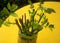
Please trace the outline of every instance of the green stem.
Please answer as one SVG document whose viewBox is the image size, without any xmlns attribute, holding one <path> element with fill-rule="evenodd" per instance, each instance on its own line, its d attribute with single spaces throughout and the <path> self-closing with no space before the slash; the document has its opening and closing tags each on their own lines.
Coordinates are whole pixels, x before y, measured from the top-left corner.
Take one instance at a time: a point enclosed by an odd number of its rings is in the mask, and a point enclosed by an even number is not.
<svg viewBox="0 0 60 43">
<path fill-rule="evenodd" d="M 38 24 L 41 20 L 44 14 L 44 12 L 40 17 L 39 22 L 38 20 Z"/>
</svg>

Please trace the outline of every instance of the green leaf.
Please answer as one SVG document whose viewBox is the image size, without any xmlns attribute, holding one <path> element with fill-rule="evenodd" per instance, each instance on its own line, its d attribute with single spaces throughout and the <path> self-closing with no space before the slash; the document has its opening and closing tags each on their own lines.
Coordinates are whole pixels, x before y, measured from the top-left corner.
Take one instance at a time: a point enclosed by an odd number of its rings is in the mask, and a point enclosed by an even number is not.
<svg viewBox="0 0 60 43">
<path fill-rule="evenodd" d="M 44 2 L 43 0 L 39 0 L 39 1 L 42 5 Z"/>
<path fill-rule="evenodd" d="M 0 18 L 0 28 L 2 26 L 3 22 L 2 18 L 1 20 Z"/>
<path fill-rule="evenodd" d="M 43 27 L 37 23 L 33 23 L 32 25 L 35 30 L 41 30 Z"/>
<path fill-rule="evenodd" d="M 50 30 L 53 30 L 54 26 L 55 25 L 51 24 L 49 26 Z"/>
<path fill-rule="evenodd" d="M 45 11 L 46 12 L 50 14 L 53 12 L 54 13 L 56 13 L 54 9 L 50 8 L 45 8 L 47 7 L 40 6 L 40 9 Z"/>
<path fill-rule="evenodd" d="M 29 5 L 30 3 L 30 8 L 34 8 L 34 6 L 32 2 L 30 1 L 32 0 L 28 0 Z"/>
<path fill-rule="evenodd" d="M 18 7 L 17 5 L 13 4 L 11 7 L 11 11 L 15 11 Z"/>
<path fill-rule="evenodd" d="M 9 14 L 9 12 L 7 8 L 5 6 L 3 9 L 3 13 L 5 14 Z"/>
<path fill-rule="evenodd" d="M 10 22 L 8 21 L 7 20 L 4 24 L 4 25 L 9 27 L 10 26 Z"/>
<path fill-rule="evenodd" d="M 40 25 L 38 25 L 38 26 L 34 31 L 35 35 L 36 34 L 44 28 Z"/>
<path fill-rule="evenodd" d="M 48 22 L 48 18 L 46 18 L 42 23 L 42 25 L 46 24 Z"/>
<path fill-rule="evenodd" d="M 40 25 L 39 24 L 37 29 L 39 30 L 39 31 L 43 29 L 44 28 Z"/>
<path fill-rule="evenodd" d="M 15 13 L 11 13 L 10 15 L 16 17 L 17 17 L 19 16 Z"/>
<path fill-rule="evenodd" d="M 11 10 L 11 6 L 9 2 L 7 5 L 7 7 L 10 11 Z"/>
<path fill-rule="evenodd" d="M 36 23 L 32 23 L 33 28 L 37 28 L 38 26 L 38 24 Z"/>
<path fill-rule="evenodd" d="M 46 12 L 50 14 L 53 12 L 54 14 L 55 12 L 55 10 L 51 8 L 46 8 L 45 12 Z"/>
</svg>

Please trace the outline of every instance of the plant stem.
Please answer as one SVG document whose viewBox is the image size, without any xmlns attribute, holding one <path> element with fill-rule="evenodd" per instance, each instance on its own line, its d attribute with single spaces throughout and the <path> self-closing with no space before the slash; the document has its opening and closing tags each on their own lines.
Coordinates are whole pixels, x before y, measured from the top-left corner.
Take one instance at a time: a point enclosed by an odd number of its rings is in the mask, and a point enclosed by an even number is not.
<svg viewBox="0 0 60 43">
<path fill-rule="evenodd" d="M 41 20 L 44 14 L 44 12 L 40 17 L 39 22 L 38 20 L 38 24 Z"/>
<path fill-rule="evenodd" d="M 23 19 L 23 14 L 22 16 L 22 20 L 20 17 L 19 20 L 20 24 L 21 22 L 22 28 L 24 28 Z"/>
<path fill-rule="evenodd" d="M 21 26 L 19 24 L 17 19 L 15 19 L 16 23 L 16 24 L 19 28 L 21 31 Z"/>
<path fill-rule="evenodd" d="M 25 25 L 26 23 L 26 13 L 25 15 Z"/>
</svg>

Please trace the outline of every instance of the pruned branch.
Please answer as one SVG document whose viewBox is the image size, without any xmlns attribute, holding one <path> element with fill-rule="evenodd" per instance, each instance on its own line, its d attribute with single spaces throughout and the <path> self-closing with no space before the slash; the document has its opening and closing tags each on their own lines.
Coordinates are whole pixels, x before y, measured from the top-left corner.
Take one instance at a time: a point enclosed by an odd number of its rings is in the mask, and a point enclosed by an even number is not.
<svg viewBox="0 0 60 43">
<path fill-rule="evenodd" d="M 15 19 L 16 24 L 19 28 L 21 31 L 21 26 L 19 24 L 17 19 Z"/>
</svg>

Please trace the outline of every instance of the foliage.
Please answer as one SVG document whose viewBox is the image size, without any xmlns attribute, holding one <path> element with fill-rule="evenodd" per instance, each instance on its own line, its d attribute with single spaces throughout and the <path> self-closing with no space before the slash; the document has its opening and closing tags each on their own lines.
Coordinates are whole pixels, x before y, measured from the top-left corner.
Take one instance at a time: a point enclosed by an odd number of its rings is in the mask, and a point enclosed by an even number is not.
<svg viewBox="0 0 60 43">
<path fill-rule="evenodd" d="M 48 19 L 45 14 L 45 12 L 49 14 L 54 13 L 55 13 L 55 10 L 51 8 L 47 8 L 41 5 L 44 4 L 44 1 L 42 0 L 39 1 L 39 5 L 40 4 L 38 8 L 36 9 L 38 10 L 34 9 L 34 6 L 32 2 L 30 1 L 32 0 L 28 0 L 28 1 L 30 5 L 30 9 L 32 10 L 28 10 L 30 17 L 30 19 L 26 19 L 26 14 L 24 14 L 24 16 L 25 22 L 23 22 L 23 16 L 22 14 L 22 19 L 20 18 L 19 17 L 19 21 L 21 25 L 20 26 L 17 19 L 15 20 L 17 25 L 19 28 L 21 32 L 22 33 L 26 35 L 31 36 L 35 34 L 38 34 L 39 30 L 40 31 L 45 27 L 49 27 L 50 30 L 53 30 L 54 26 L 54 25 L 49 23 Z M 37 21 L 35 18 L 36 15 L 40 16 L 39 17 L 39 19 Z M 39 10 L 43 11 L 41 13 L 37 13 L 38 11 Z"/>
<path fill-rule="evenodd" d="M 19 23 L 17 19 L 15 19 L 15 21 L 16 23 L 12 23 L 10 21 L 5 21 L 9 17 L 10 14 L 11 16 L 18 17 L 18 15 L 15 13 L 14 12 L 15 10 L 18 9 L 19 6 L 14 3 L 11 5 L 10 2 L 7 4 L 7 7 L 4 7 L 3 10 L 0 11 L 0 28 L 2 26 L 2 24 L 6 25 L 6 26 L 10 26 L 10 24 L 16 24 L 19 27 L 21 33 L 25 34 L 25 35 L 32 36 L 32 35 L 38 34 L 39 31 L 41 31 L 44 27 L 49 27 L 50 30 L 53 30 L 54 27 L 54 25 L 49 23 L 48 18 L 46 17 L 46 15 L 45 15 L 45 11 L 46 13 L 51 14 L 51 13 L 55 13 L 55 10 L 51 8 L 47 8 L 43 6 L 44 2 L 43 0 L 39 0 L 39 5 L 37 9 L 34 9 L 34 6 L 31 0 L 28 0 L 28 3 L 29 3 L 30 7 L 31 10 L 28 10 L 30 16 L 30 19 L 26 19 L 26 14 L 24 14 L 24 18 L 22 14 L 22 18 L 19 18 Z M 35 18 L 36 15 L 39 16 L 39 19 L 37 20 Z M 41 10 L 42 12 L 41 13 L 37 13 L 38 12 L 38 10 Z M 25 22 L 23 22 L 23 19 L 25 20 Z M 12 1 L 12 0 L 9 1 Z M 17 0 L 14 0 L 17 1 Z M 6 1 L 6 0 L 5 0 Z M 19 1 L 19 0 L 18 1 Z M 20 25 L 21 24 L 21 25 Z"/>
<path fill-rule="evenodd" d="M 1 9 L 0 15 L 0 19 L 1 19 L 0 23 L 0 27 L 1 27 L 3 23 L 7 24 L 7 21 L 6 23 L 4 22 L 10 15 L 15 17 L 19 16 L 15 13 L 13 12 L 19 7 L 15 4 L 11 4 L 13 5 L 11 7 L 10 2 L 9 4 L 8 2 L 7 7 L 8 8 L 4 7 L 2 11 Z M 2 21 L 2 22 L 1 23 L 1 21 Z"/>
</svg>

